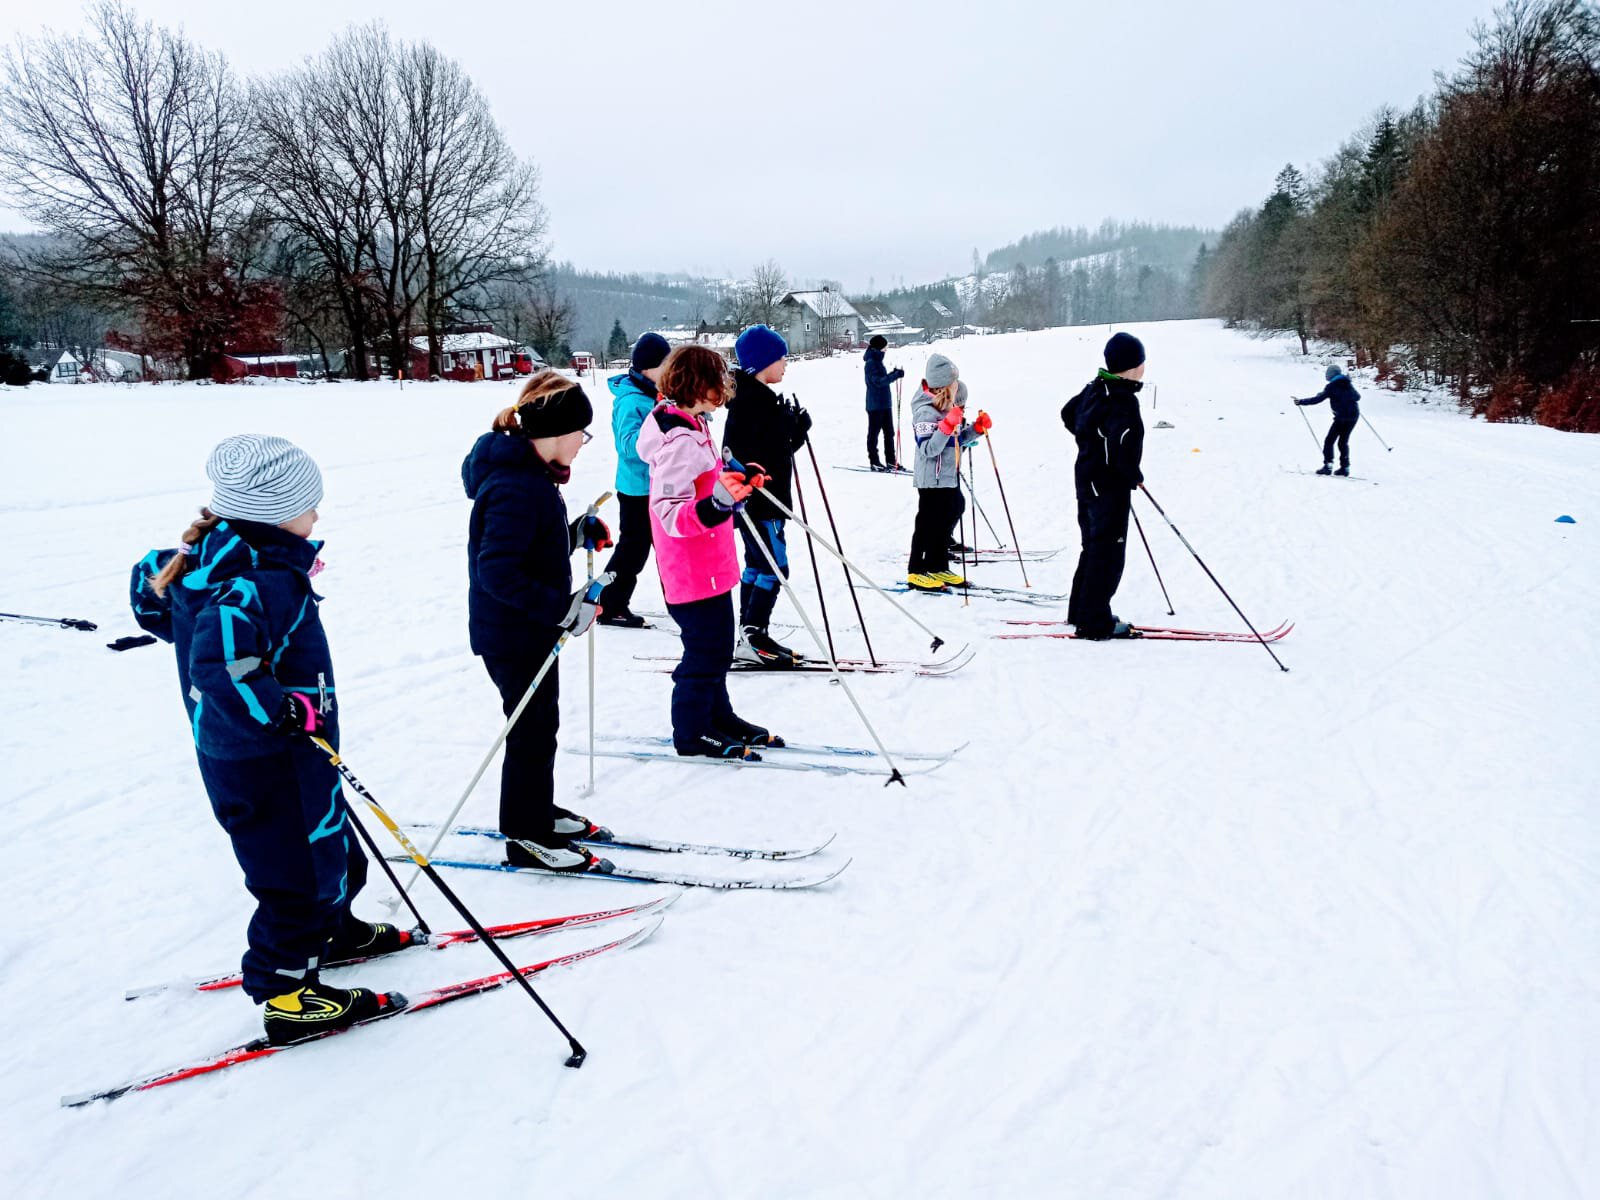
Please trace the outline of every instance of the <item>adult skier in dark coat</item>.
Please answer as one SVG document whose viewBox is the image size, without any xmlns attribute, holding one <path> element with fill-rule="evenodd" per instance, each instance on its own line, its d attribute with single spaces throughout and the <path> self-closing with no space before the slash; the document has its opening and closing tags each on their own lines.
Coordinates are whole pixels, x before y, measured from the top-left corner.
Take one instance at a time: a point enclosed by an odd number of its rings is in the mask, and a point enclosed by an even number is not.
<svg viewBox="0 0 1600 1200">
<path fill-rule="evenodd" d="M 867 446 L 870 466 L 875 470 L 898 470 L 894 441 L 894 426 L 890 385 L 905 376 L 901 367 L 890 371 L 885 368 L 884 355 L 888 340 L 881 335 L 873 335 L 863 356 L 868 422 Z M 878 455 L 878 441 L 881 432 L 883 447 L 883 461 Z"/>
</svg>

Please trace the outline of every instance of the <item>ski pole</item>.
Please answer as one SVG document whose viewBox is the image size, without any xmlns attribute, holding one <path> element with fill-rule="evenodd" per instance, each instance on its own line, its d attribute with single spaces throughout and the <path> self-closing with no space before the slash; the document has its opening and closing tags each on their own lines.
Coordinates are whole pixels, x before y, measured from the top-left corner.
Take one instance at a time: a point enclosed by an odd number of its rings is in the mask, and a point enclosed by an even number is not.
<svg viewBox="0 0 1600 1200">
<path fill-rule="evenodd" d="M 402 889 L 393 867 L 382 853 L 373 837 L 358 817 L 355 809 L 341 788 L 340 796 L 349 819 L 374 859 L 378 862 L 397 894 L 411 911 L 421 932 L 425 935 L 431 934 L 431 930 L 410 895 Z"/>
<path fill-rule="evenodd" d="M 903 375 L 902 378 L 896 380 L 896 407 L 895 411 L 896 457 L 896 467 L 903 466 L 903 438 L 901 428 L 901 408 Z"/>
<path fill-rule="evenodd" d="M 810 527 L 790 509 L 763 487 L 759 489 L 779 511 L 802 528 L 815 535 L 817 543 L 864 582 L 870 586 L 912 623 L 932 637 L 931 653 L 946 643 L 944 638 L 935 633 L 889 594 L 874 580 L 819 533 Z"/>
<path fill-rule="evenodd" d="M 1288 672 L 1289 668 L 1283 664 L 1271 647 L 1261 636 L 1216 577 L 1150 493 L 1142 482 L 1139 488 L 1212 581 L 1217 586 L 1229 603 L 1282 671 Z"/>
<path fill-rule="evenodd" d="M 95 631 L 98 627 L 95 623 L 82 619 L 44 617 L 10 613 L 0 613 L 0 619 L 88 631 Z"/>
<path fill-rule="evenodd" d="M 842 547 L 842 543 L 832 511 L 831 505 L 814 448 L 808 437 L 806 443 L 830 527 L 835 543 Z M 862 611 L 853 578 L 848 568 L 841 567 L 851 596 L 866 647 L 869 659 L 874 666 L 878 665 Z"/>
<path fill-rule="evenodd" d="M 1031 588 L 1031 583 L 1028 578 L 1026 567 L 1004 489 L 1002 479 L 992 441 L 992 434 L 985 433 L 984 436 L 991 454 L 991 460 L 1012 540 L 1026 588 Z"/>
<path fill-rule="evenodd" d="M 793 586 L 779 568 L 771 551 L 760 536 L 754 523 L 746 511 L 741 507 L 738 514 L 770 565 L 782 589 L 787 592 L 808 631 L 820 649 L 828 655 L 828 661 L 835 680 L 843 689 L 881 755 L 890 768 L 890 774 L 884 786 L 897 782 L 906 787 L 906 781 L 841 672 L 831 649 L 820 636 L 800 601 Z"/>
<path fill-rule="evenodd" d="M 830 654 L 835 653 L 831 623 L 828 616 L 818 561 L 816 555 L 813 535 L 807 529 L 806 534 L 808 552 L 811 562 L 824 629 Z M 799 476 L 793 470 L 793 461 L 791 458 L 791 477 L 793 481 L 796 500 L 803 518 L 809 520 Z"/>
<path fill-rule="evenodd" d="M 589 767 L 588 784 L 584 796 L 593 796 L 595 789 L 595 714 L 596 692 L 596 652 L 595 639 L 589 638 L 588 643 L 588 706 L 589 712 L 588 733 Z M 597 516 L 599 508 L 614 494 L 608 490 L 589 506 L 585 514 L 585 519 Z M 594 579 L 594 549 L 586 548 L 587 577 Z"/>
<path fill-rule="evenodd" d="M 1387 452 L 1392 452 L 1393 447 L 1389 446 L 1381 437 L 1363 412 L 1362 418 L 1379 442 L 1383 445 Z"/>
<path fill-rule="evenodd" d="M 1169 615 L 1175 615 L 1175 610 L 1163 582 L 1153 556 L 1151 549 L 1136 512 L 1132 508 L 1130 503 L 1130 514 L 1133 518 L 1137 530 L 1146 550 L 1154 572 L 1168 605 Z"/>
<path fill-rule="evenodd" d="M 428 858 L 436 853 L 465 804 L 547 674 L 572 636 L 569 631 L 563 631 L 543 664 L 483 758 L 428 850 Z M 614 573 L 607 572 L 590 580 L 586 588 L 586 598 L 591 602 L 597 602 L 600 594 L 614 577 Z M 408 881 L 407 888 L 414 886 L 421 873 L 420 869 Z M 391 902 L 389 912 L 393 912 L 398 902 Z"/>
<path fill-rule="evenodd" d="M 975 508 L 994 539 L 997 549 L 1004 549 L 1004 543 L 976 496 L 975 488 L 974 471 L 969 457 L 968 478 L 963 481 L 968 490 L 968 494 Z"/>
<path fill-rule="evenodd" d="M 1313 439 L 1314 443 L 1320 451 L 1323 447 L 1323 444 L 1317 440 L 1315 432 L 1304 410 L 1304 406 L 1299 405 L 1298 400 L 1291 397 L 1291 401 L 1304 422 L 1309 434 Z"/>
<path fill-rule="evenodd" d="M 309 740 L 323 751 L 344 780 L 366 803 L 378 819 L 398 841 L 405 852 L 428 877 L 505 968 L 510 971 L 522 988 L 568 1041 L 571 1052 L 564 1065 L 578 1069 L 585 1061 L 587 1052 L 546 1003 L 527 979 L 510 960 L 497 940 L 488 932 L 443 879 L 428 858 L 419 851 L 372 794 L 345 764 L 340 755 L 324 738 L 314 736 Z"/>
</svg>

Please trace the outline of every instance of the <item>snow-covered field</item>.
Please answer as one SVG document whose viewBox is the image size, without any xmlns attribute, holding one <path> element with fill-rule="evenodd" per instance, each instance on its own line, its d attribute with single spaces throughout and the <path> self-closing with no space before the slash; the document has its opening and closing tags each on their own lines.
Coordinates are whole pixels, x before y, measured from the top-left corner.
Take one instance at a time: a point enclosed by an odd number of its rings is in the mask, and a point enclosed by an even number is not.
<svg viewBox="0 0 1600 1200">
<path fill-rule="evenodd" d="M 235 963 L 251 904 L 198 781 L 167 647 L 112 654 L 102 644 L 134 629 L 125 602 L 129 566 L 149 547 L 169 544 L 207 494 L 202 463 L 214 442 L 237 430 L 288 435 L 324 465 L 325 618 L 340 675 L 347 761 L 400 818 L 442 818 L 500 723 L 497 696 L 466 646 L 462 454 L 514 391 L 507 384 L 44 388 L 0 394 L 0 609 L 96 619 L 98 635 L 1 623 L 4 870 L 0 874 L 0 1177 L 9 1196 L 546 1195 L 717 1197 L 1570 1197 L 1600 1195 L 1600 851 L 1595 760 L 1600 439 L 1479 423 L 1363 385 L 1365 410 L 1394 451 L 1357 429 L 1354 481 L 1308 477 L 1319 455 L 1284 397 L 1318 390 L 1321 365 L 1201 322 L 1136 327 L 1150 350 L 1146 471 L 1151 491 L 1259 627 L 1293 618 L 1282 675 L 1259 646 L 992 640 L 1006 618 L 1055 614 L 978 598 L 908 598 L 953 645 L 970 640 L 980 655 L 952 678 L 855 677 L 852 684 L 891 748 L 969 747 L 944 769 L 887 791 L 878 780 L 600 760 L 597 796 L 576 806 L 619 829 L 704 840 L 785 842 L 840 832 L 818 863 L 854 862 L 836 883 L 812 892 L 688 893 L 649 943 L 542 980 L 541 991 L 592 1051 L 582 1071 L 563 1070 L 564 1043 L 513 989 L 111 1105 L 65 1112 L 57 1100 L 254 1036 L 258 1012 L 240 997 L 177 995 L 127 1005 L 123 989 Z M 1028 548 L 1076 547 L 1069 446 L 1056 412 L 1096 367 L 1105 328 L 964 340 L 945 346 L 988 412 L 1017 528 Z M 818 418 L 814 436 L 847 549 L 887 579 L 902 570 L 915 496 L 907 481 L 831 469 L 865 460 L 859 359 L 796 363 L 787 382 Z M 1172 623 L 1136 540 L 1116 611 L 1134 621 L 1238 629 L 1237 618 L 1151 508 L 1137 506 L 1179 613 Z M 665 734 L 670 679 L 633 655 L 675 651 L 670 633 L 601 630 L 599 730 Z M 741 712 L 799 740 L 867 744 L 846 698 L 822 676 L 734 679 Z M 487 921 L 579 911 L 654 893 L 622 884 L 456 872 L 451 881 Z M 362 983 L 408 990 L 491 971 L 489 954 L 471 946 L 358 968 Z M 567 494 L 575 508 L 611 484 L 607 403 Z M 927 642 L 875 596 L 862 601 L 879 655 L 917 657 Z M 565 658 L 564 739 L 582 744 L 586 709 L 582 644 Z M 593 929 L 510 946 L 521 962 L 603 940 Z M 1028 566 L 1038 590 L 1066 591 L 1074 553 Z M 837 570 L 824 569 L 834 623 L 855 625 Z M 1002 522 L 986 453 L 979 458 L 978 498 Z M 560 788 L 576 796 L 586 761 L 562 754 Z M 493 774 L 465 815 L 493 822 Z M 439 897 L 424 893 L 435 926 L 460 924 Z M 1016 565 L 994 564 L 978 579 L 1017 584 Z M 662 608 L 648 571 L 636 607 Z M 891 351 L 916 377 L 924 350 Z M 357 912 L 380 912 L 377 883 Z"/>
</svg>

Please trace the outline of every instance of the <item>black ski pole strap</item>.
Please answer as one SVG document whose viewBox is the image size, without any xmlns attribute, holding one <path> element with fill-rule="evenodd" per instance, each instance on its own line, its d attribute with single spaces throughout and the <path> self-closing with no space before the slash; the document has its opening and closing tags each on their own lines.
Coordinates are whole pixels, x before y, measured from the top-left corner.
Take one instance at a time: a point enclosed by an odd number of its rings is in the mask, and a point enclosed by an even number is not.
<svg viewBox="0 0 1600 1200">
<path fill-rule="evenodd" d="M 142 635 L 138 636 L 125 636 L 105 645 L 113 651 L 123 651 L 154 644 L 159 640 L 155 637 L 150 635 Z"/>
</svg>

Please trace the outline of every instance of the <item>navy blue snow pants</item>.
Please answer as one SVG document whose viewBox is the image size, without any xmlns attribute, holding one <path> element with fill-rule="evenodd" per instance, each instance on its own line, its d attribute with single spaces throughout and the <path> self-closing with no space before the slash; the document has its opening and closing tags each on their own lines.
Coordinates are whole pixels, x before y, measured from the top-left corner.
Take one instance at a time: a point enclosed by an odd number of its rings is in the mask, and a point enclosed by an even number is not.
<svg viewBox="0 0 1600 1200">
<path fill-rule="evenodd" d="M 699 737 L 712 731 L 733 713 L 726 682 L 735 644 L 732 593 L 683 604 L 667 604 L 669 614 L 679 627 L 683 650 L 681 661 L 673 672 L 674 687 L 671 708 L 674 742 L 679 749 L 692 748 Z"/>
<path fill-rule="evenodd" d="M 367 880 L 367 861 L 343 803 L 338 772 L 320 750 L 308 744 L 292 744 L 276 755 L 238 760 L 196 756 L 217 819 L 229 836 L 248 889 L 258 904 L 248 928 L 248 949 L 242 961 L 243 990 L 259 1003 L 313 981 L 329 941 L 349 922 L 351 901 Z"/>
</svg>

